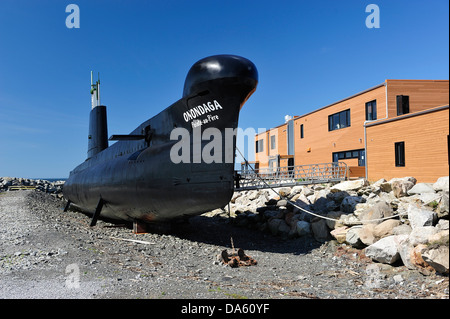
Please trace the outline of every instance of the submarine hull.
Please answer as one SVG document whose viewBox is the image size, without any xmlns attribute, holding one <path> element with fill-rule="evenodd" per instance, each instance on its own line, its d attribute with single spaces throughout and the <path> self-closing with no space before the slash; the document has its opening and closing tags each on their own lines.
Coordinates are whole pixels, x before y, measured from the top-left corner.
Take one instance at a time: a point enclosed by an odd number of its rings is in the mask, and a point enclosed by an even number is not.
<svg viewBox="0 0 450 319">
<path fill-rule="evenodd" d="M 138 126 L 130 135 L 130 140 L 120 140 L 87 160 L 72 171 L 63 188 L 64 197 L 83 211 L 93 213 L 101 199 L 103 204 L 100 216 L 117 220 L 150 222 L 165 220 L 188 215 L 197 215 L 226 205 L 231 199 L 234 189 L 234 159 L 239 112 L 245 102 L 255 89 L 257 84 L 257 73 L 253 63 L 243 58 L 232 56 L 219 56 L 209 58 L 205 63 L 219 63 L 226 74 L 217 74 L 201 60 L 192 67 L 185 84 L 184 96 L 162 112 Z M 233 58 L 231 70 L 226 69 L 228 60 Z"/>
</svg>

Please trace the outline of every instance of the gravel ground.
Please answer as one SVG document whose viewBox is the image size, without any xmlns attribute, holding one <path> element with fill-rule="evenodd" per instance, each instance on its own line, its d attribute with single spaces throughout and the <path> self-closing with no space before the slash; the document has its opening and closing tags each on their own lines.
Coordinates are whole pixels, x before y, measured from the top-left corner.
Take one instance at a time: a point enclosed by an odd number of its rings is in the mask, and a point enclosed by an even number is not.
<svg viewBox="0 0 450 319">
<path fill-rule="evenodd" d="M 402 266 L 392 266 L 374 263 L 360 251 L 347 246 L 338 245 L 333 241 L 322 244 L 309 237 L 285 240 L 259 231 L 240 228 L 229 222 L 227 218 L 198 216 L 169 228 L 159 227 L 151 233 L 134 235 L 129 226 L 114 224 L 100 220 L 95 227 L 89 227 L 90 216 L 74 211 L 63 212 L 64 202 L 44 193 L 31 191 L 0 192 L 0 242 L 0 299 L 14 299 L 18 298 L 33 299 L 148 299 L 271 299 L 275 298 L 316 299 L 385 299 L 448 298 L 449 279 L 438 275 L 426 276 Z M 256 266 L 232 268 L 218 261 L 217 256 L 225 249 L 231 252 L 231 236 L 235 247 L 244 249 L 245 253 L 258 261 Z"/>
</svg>

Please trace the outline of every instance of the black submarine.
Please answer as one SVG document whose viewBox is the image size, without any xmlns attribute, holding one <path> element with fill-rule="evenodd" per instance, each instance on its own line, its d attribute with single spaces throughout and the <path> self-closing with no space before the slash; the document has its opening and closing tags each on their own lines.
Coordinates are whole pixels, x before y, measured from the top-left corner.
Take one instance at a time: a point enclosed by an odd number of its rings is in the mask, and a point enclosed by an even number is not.
<svg viewBox="0 0 450 319">
<path fill-rule="evenodd" d="M 186 76 L 182 98 L 153 117 L 142 123 L 128 135 L 112 135 L 109 140 L 117 140 L 109 147 L 106 112 L 106 107 L 100 104 L 100 82 L 93 83 L 91 74 L 91 87 L 92 107 L 90 115 L 87 159 L 71 171 L 63 189 L 64 196 L 67 200 L 66 211 L 70 204 L 85 212 L 92 214 L 91 226 L 95 225 L 98 218 L 104 218 L 139 223 L 166 221 L 177 217 L 198 215 L 226 205 L 231 199 L 234 189 L 234 168 L 236 144 L 236 134 L 240 109 L 256 89 L 258 82 L 258 72 L 254 64 L 248 59 L 234 55 L 215 55 L 200 60 L 193 65 Z"/>
</svg>

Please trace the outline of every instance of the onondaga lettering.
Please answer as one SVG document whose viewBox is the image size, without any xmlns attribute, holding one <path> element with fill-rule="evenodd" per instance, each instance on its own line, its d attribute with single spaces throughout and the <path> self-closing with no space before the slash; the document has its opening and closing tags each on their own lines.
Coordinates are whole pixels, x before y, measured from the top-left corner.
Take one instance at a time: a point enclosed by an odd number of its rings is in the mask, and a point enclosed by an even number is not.
<svg viewBox="0 0 450 319">
<path fill-rule="evenodd" d="M 210 102 L 204 103 L 193 108 L 183 113 L 183 117 L 186 122 L 187 122 L 205 114 L 215 111 L 219 109 L 223 109 L 221 105 L 215 100 L 212 101 L 214 102 Z"/>
</svg>

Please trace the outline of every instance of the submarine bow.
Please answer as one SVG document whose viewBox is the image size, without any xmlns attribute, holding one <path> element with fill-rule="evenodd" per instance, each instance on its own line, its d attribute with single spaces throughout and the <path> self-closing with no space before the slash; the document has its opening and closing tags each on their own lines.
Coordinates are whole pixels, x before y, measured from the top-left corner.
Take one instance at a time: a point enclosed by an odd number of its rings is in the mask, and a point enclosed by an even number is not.
<svg viewBox="0 0 450 319">
<path fill-rule="evenodd" d="M 214 56 L 211 56 L 198 61 L 192 66 L 187 75 L 184 86 L 183 97 L 184 97 L 206 90 L 210 81 L 227 78 L 232 79 L 234 78 L 242 83 L 247 81 L 249 85 L 254 86 L 255 90 L 258 79 L 258 73 L 254 64 L 249 60 L 239 56 L 231 55 L 218 55 Z"/>
<path fill-rule="evenodd" d="M 165 220 L 185 215 L 197 215 L 226 205 L 230 200 L 234 190 L 234 157 L 236 145 L 236 134 L 240 109 L 257 87 L 258 81 L 258 73 L 254 64 L 248 59 L 233 55 L 215 55 L 200 60 L 191 66 L 185 80 L 182 98 L 153 117 L 140 124 L 136 129 L 126 135 L 114 135 L 109 139 L 118 141 L 109 147 L 104 145 L 104 136 L 106 131 L 106 111 L 99 100 L 93 104 L 90 118 L 88 159 L 73 170 L 63 188 L 63 193 L 68 202 L 82 210 L 101 217 L 130 221 L 142 221 L 147 222 Z M 91 94 L 98 94 L 99 86 L 94 85 Z M 92 140 L 100 142 L 93 153 Z"/>
</svg>

